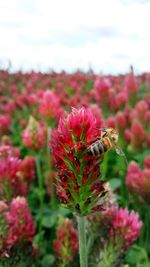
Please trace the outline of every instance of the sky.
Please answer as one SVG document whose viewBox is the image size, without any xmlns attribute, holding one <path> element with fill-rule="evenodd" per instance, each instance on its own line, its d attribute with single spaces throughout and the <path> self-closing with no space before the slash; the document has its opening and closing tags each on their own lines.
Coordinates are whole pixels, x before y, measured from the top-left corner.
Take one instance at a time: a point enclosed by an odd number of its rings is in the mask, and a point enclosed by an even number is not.
<svg viewBox="0 0 150 267">
<path fill-rule="evenodd" d="M 0 68 L 7 68 L 11 62 L 11 70 L 21 70 L 26 71 L 30 70 L 45 71 L 52 69 L 56 71 L 64 70 L 70 72 L 80 69 L 86 71 L 91 68 L 98 73 L 111 74 L 125 73 L 129 71 L 132 64 L 136 73 L 145 72 L 150 71 L 150 0 L 93 0 L 0 0 Z"/>
</svg>

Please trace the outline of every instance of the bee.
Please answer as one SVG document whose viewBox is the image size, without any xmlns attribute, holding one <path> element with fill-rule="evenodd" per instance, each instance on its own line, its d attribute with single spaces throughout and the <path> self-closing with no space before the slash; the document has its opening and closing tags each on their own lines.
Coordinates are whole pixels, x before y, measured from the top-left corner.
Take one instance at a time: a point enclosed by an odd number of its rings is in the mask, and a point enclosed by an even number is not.
<svg viewBox="0 0 150 267">
<path fill-rule="evenodd" d="M 117 130 L 112 128 L 103 128 L 99 130 L 101 130 L 101 133 L 100 138 L 93 139 L 92 141 L 96 141 L 90 145 L 89 146 L 87 149 L 87 154 L 93 156 L 99 156 L 103 157 L 105 153 L 113 147 L 114 147 L 117 154 L 124 157 L 124 158 L 127 164 L 127 160 L 125 155 L 121 148 L 119 147 L 118 142 L 119 134 Z"/>
</svg>

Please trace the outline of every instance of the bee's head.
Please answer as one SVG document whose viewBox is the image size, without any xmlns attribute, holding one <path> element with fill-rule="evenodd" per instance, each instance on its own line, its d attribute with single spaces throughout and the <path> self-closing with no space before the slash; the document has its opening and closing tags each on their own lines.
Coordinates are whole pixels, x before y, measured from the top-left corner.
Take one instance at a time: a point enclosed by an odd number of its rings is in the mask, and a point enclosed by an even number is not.
<svg viewBox="0 0 150 267">
<path fill-rule="evenodd" d="M 117 130 L 112 128 L 103 128 L 101 131 L 101 137 L 103 138 L 107 136 L 108 137 L 109 137 L 112 142 L 117 143 L 118 141 L 118 139 L 119 135 Z"/>
</svg>

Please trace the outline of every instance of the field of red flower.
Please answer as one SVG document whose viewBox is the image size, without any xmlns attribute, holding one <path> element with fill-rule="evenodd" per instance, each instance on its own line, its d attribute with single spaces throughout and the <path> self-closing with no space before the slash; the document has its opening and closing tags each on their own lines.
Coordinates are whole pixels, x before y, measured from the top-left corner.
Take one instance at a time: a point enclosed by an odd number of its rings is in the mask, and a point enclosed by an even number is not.
<svg viewBox="0 0 150 267">
<path fill-rule="evenodd" d="M 150 126 L 150 73 L 145 73 L 135 77 L 132 68 L 128 75 L 111 76 L 95 75 L 92 71 L 88 73 L 76 72 L 72 74 L 61 72 L 39 73 L 35 72 L 25 73 L 20 72 L 14 73 L 2 70 L 0 72 L 0 212 L 0 266 L 31 267 L 124 267 L 150 267 Z"/>
</svg>

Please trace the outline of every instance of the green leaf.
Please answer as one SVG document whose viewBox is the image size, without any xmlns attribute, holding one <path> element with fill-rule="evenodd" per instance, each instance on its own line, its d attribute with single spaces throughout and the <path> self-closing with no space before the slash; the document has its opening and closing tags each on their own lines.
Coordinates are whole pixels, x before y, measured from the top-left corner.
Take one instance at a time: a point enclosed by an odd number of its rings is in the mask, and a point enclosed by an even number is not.
<svg viewBox="0 0 150 267">
<path fill-rule="evenodd" d="M 144 248 L 140 247 L 136 245 L 134 245 L 129 251 L 126 256 L 126 259 L 129 264 L 138 264 L 135 266 L 143 267 L 141 266 L 145 267 L 149 265 L 146 264 L 149 264 L 148 257 L 147 253 Z"/>
<path fill-rule="evenodd" d="M 45 255 L 45 256 L 42 261 L 41 263 L 42 267 L 48 267 L 52 266 L 55 260 L 55 258 L 52 254 L 49 254 Z"/>
<path fill-rule="evenodd" d="M 69 95 L 74 95 L 76 93 L 75 89 L 74 89 L 71 87 L 67 87 L 66 90 Z"/>
<path fill-rule="evenodd" d="M 42 226 L 43 226 L 47 228 L 52 228 L 55 224 L 57 220 L 58 216 L 57 213 L 53 213 L 52 215 L 45 215 L 42 219 Z"/>
<path fill-rule="evenodd" d="M 70 211 L 68 209 L 64 208 L 61 206 L 60 206 L 58 211 L 60 215 L 65 216 L 69 215 L 70 213 Z"/>
</svg>

